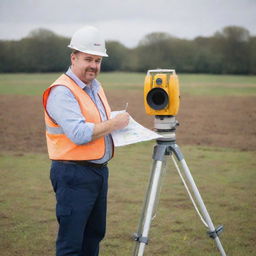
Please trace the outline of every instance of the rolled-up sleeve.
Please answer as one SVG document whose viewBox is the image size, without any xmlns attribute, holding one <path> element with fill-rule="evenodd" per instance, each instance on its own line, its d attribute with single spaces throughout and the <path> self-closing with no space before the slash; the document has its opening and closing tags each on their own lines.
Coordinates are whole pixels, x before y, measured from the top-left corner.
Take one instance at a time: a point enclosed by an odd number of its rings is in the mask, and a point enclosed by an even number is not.
<svg viewBox="0 0 256 256">
<path fill-rule="evenodd" d="M 64 132 L 69 139 L 74 143 L 78 145 L 86 144 L 92 140 L 94 125 L 93 123 L 87 122 L 82 114 L 78 103 L 74 96 L 68 88 L 60 85 L 53 87 L 48 98 L 46 109 L 51 118 L 59 125 L 61 126 Z"/>
</svg>

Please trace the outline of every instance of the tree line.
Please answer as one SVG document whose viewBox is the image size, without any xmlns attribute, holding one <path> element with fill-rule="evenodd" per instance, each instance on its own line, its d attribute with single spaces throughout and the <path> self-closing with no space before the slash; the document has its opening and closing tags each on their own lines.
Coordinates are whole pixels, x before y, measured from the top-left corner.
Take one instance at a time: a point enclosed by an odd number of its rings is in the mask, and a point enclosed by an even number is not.
<svg viewBox="0 0 256 256">
<path fill-rule="evenodd" d="M 256 37 L 250 35 L 249 31 L 242 27 L 232 26 L 228 26 L 217 32 L 213 36 L 207 37 L 197 37 L 192 40 L 181 39 L 173 36 L 167 33 L 151 33 L 147 35 L 133 48 L 126 47 L 118 41 L 106 41 L 107 51 L 110 57 L 104 59 L 102 65 L 102 71 L 120 71 L 145 72 L 149 69 L 160 68 L 171 68 L 175 69 L 180 73 L 203 73 L 226 74 L 256 74 Z M 51 31 L 44 29 L 38 29 L 29 33 L 27 37 L 17 41 L 0 40 L 0 72 L 61 72 L 66 70 L 70 63 L 70 49 L 66 47 L 69 43 L 70 39 L 56 34 Z"/>
</svg>

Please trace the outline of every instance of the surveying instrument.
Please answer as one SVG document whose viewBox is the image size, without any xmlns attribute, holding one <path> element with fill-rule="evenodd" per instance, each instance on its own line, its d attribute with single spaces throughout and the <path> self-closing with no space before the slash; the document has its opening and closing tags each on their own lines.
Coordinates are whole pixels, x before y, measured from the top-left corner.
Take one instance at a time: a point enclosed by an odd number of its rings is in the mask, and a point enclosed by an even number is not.
<svg viewBox="0 0 256 256">
<path fill-rule="evenodd" d="M 155 130 L 162 136 L 156 140 L 156 144 L 153 151 L 153 161 L 151 174 L 145 198 L 144 205 L 137 233 L 134 234 L 134 239 L 136 242 L 133 253 L 133 256 L 143 256 L 144 254 L 145 247 L 148 243 L 148 239 L 151 222 L 155 215 L 160 192 L 161 182 L 165 172 L 167 157 L 171 156 L 174 164 L 194 206 L 202 221 L 208 229 L 208 234 L 215 242 L 222 256 L 226 256 L 226 254 L 219 239 L 219 235 L 223 229 L 223 226 L 219 226 L 215 228 L 198 189 L 190 172 L 189 168 L 179 147 L 176 143 L 176 135 L 175 133 L 178 123 L 175 118 L 178 112 L 180 99 L 178 78 L 174 69 L 157 69 L 155 70 L 148 70 L 145 80 L 144 87 L 144 102 L 146 113 L 155 116 L 154 123 Z M 182 175 L 174 156 L 176 157 L 182 167 L 189 185 L 192 190 L 197 203 L 196 204 Z M 201 214 L 197 207 L 197 204 L 200 208 Z"/>
</svg>

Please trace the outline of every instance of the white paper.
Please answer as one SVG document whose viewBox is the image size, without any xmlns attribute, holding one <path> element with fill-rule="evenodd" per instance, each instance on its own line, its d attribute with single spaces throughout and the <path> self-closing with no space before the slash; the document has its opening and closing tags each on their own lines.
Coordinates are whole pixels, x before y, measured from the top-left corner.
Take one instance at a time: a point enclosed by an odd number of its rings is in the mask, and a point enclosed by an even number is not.
<svg viewBox="0 0 256 256">
<path fill-rule="evenodd" d="M 147 141 L 155 139 L 162 137 L 162 136 L 144 127 L 137 122 L 130 116 L 129 124 L 124 128 L 120 130 L 113 131 L 111 134 L 114 142 L 114 146 L 116 147 L 123 146 L 127 145 L 144 141 Z M 114 111 L 112 112 L 111 113 L 111 118 L 114 118 L 117 114 L 125 112 L 123 111 Z"/>
</svg>

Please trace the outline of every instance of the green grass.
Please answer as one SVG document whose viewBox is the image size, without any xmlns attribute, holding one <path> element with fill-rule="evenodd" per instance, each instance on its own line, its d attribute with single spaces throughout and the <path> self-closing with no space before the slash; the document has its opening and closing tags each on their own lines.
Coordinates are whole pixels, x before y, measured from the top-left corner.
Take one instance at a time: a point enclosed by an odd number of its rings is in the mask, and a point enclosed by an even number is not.
<svg viewBox="0 0 256 256">
<path fill-rule="evenodd" d="M 220 75 L 187 74 L 179 74 L 181 94 L 198 95 L 207 95 L 226 96 L 230 95 L 241 96 L 256 95 L 256 76 Z M 10 94 L 33 95 L 41 95 L 44 90 L 61 74 L 59 73 L 44 73 L 40 74 L 0 74 L 0 94 Z M 145 74 L 139 73 L 111 72 L 109 73 L 102 73 L 99 75 L 99 79 L 107 90 L 143 90 Z"/>
<path fill-rule="evenodd" d="M 256 76 L 229 75 L 215 75 L 193 74 L 187 75 L 180 75 L 181 92 L 185 94 L 194 95 L 206 95 L 227 96 L 249 96 L 256 95 Z"/>
<path fill-rule="evenodd" d="M 49 180 L 49 161 L 46 154 L 27 154 L 7 152 L 2 152 L 0 159 L 0 171 L 1 175 L 0 184 L 0 250 L 3 255 L 8 256 L 18 255 L 22 256 L 47 255 L 54 255 L 54 243 L 57 226 L 55 219 L 55 200 Z M 253 256 L 256 250 L 255 239 L 256 235 L 255 226 L 256 220 L 255 161 L 255 152 L 243 152 L 231 149 L 193 146 L 186 146 L 182 149 L 192 173 L 215 225 L 224 224 L 225 230 L 221 237 L 225 249 L 228 255 L 245 256 Z M 101 255 L 112 256 L 122 256 L 131 255 L 134 243 L 130 238 L 132 234 L 136 232 L 144 196 L 150 171 L 153 142 L 145 142 L 116 149 L 115 157 L 110 163 L 110 179 L 107 235 L 102 244 Z M 158 212 L 150 231 L 150 243 L 146 248 L 145 255 L 168 256 L 208 256 L 219 255 L 214 243 L 206 234 L 206 230 L 196 214 L 187 196 L 184 188 L 170 159 L 163 183 Z"/>
<path fill-rule="evenodd" d="M 23 74 L 0 74 L 0 94 L 6 94 L 27 95 L 42 95 L 42 93 L 50 84 L 51 83 L 55 81 L 60 74 L 61 73 L 54 73 L 32 74 L 25 74 L 21 73 Z"/>
</svg>

